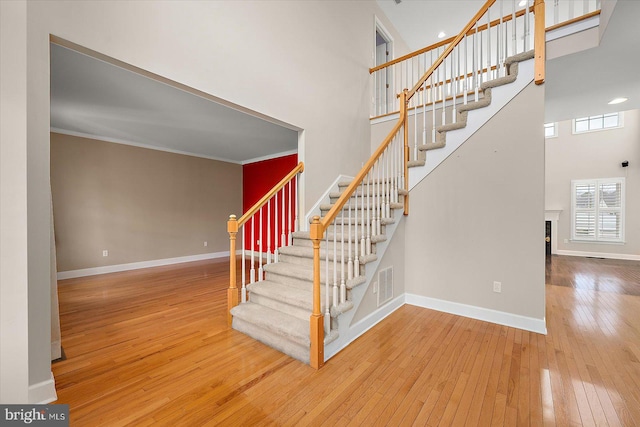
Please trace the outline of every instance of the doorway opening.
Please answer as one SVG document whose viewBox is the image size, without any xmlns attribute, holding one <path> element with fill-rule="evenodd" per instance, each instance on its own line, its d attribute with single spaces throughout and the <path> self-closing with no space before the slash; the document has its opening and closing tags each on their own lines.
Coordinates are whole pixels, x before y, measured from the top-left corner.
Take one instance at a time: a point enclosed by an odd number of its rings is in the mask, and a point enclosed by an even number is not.
<svg viewBox="0 0 640 427">
<path fill-rule="evenodd" d="M 391 66 L 382 71 L 375 73 L 375 101 L 376 109 L 375 116 L 386 114 L 391 110 L 393 97 L 393 87 L 392 83 L 393 79 Z M 376 18 L 375 33 L 375 51 L 374 66 L 378 66 L 387 63 L 393 59 L 393 40 L 388 32 Z"/>
</svg>

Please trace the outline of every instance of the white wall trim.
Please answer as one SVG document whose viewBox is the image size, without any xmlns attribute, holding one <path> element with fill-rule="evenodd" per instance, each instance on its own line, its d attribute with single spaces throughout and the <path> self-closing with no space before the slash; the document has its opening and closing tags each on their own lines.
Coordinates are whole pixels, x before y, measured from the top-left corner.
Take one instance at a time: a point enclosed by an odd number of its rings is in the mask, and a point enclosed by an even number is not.
<svg viewBox="0 0 640 427">
<path fill-rule="evenodd" d="M 29 402 L 31 404 L 45 404 L 50 403 L 57 400 L 57 395 L 55 387 L 55 381 L 52 371 L 49 379 L 29 386 L 28 390 Z"/>
<path fill-rule="evenodd" d="M 203 254 L 179 257 L 122 264 L 74 270 L 58 272 L 57 277 L 58 280 L 89 276 L 115 272 L 127 271 L 145 268 L 169 265 L 174 264 L 197 261 L 209 259 L 221 258 L 229 256 L 229 251 L 222 252 L 208 253 Z"/>
<path fill-rule="evenodd" d="M 598 27 L 600 23 L 600 14 L 581 21 L 555 29 L 555 30 L 546 32 L 545 35 L 546 42 L 552 41 L 561 38 L 580 32 L 584 31 L 589 29 Z"/>
<path fill-rule="evenodd" d="M 293 149 L 295 150 L 290 150 L 278 153 L 271 154 L 239 162 L 243 165 L 245 165 L 262 161 L 274 159 L 295 154 L 298 154 L 298 149 Z"/>
<path fill-rule="evenodd" d="M 61 342 L 60 340 L 56 340 L 51 342 L 51 360 L 55 360 L 60 358 L 62 357 Z"/>
<path fill-rule="evenodd" d="M 525 330 L 546 335 L 547 332 L 545 319 L 538 319 L 490 309 L 479 307 L 448 301 L 407 293 L 406 296 L 406 303 L 412 305 L 470 318 Z"/>
<path fill-rule="evenodd" d="M 591 252 L 580 251 L 564 250 L 558 250 L 557 255 L 584 257 L 604 258 L 609 259 L 627 260 L 640 261 L 640 255 L 636 254 L 623 254 L 613 253 Z"/>
</svg>

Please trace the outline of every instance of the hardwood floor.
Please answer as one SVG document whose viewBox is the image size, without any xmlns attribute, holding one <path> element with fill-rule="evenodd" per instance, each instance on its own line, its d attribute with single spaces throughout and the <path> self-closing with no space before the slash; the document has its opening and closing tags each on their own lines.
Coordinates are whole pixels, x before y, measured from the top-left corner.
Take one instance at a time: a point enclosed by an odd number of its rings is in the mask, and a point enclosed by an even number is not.
<svg viewBox="0 0 640 427">
<path fill-rule="evenodd" d="M 402 307 L 331 360 L 319 372 L 226 327 L 227 261 L 208 261 L 61 281 L 59 288 L 63 344 L 67 359 L 52 365 L 60 403 L 70 403 L 71 426 L 221 425 L 238 426 L 263 425 L 387 425 L 392 426 L 419 425 L 561 425 L 640 425 L 640 304 L 637 262 L 605 263 L 595 260 L 554 256 L 548 265 L 546 336 L 407 305 Z M 626 282 L 623 286 L 610 286 L 616 279 Z M 607 282 L 607 286 L 584 285 Z"/>
</svg>

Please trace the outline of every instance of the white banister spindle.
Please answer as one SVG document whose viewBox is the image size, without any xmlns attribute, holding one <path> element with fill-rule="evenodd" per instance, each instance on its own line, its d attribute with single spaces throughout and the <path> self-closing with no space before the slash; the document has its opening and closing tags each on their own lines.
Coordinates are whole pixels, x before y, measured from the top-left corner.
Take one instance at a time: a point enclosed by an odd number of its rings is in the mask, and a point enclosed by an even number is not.
<svg viewBox="0 0 640 427">
<path fill-rule="evenodd" d="M 366 193 L 367 191 L 366 206 L 366 219 L 367 217 L 366 226 L 366 234 L 367 232 L 366 241 L 366 250 L 365 254 L 367 255 L 371 254 L 371 238 L 372 228 L 371 219 L 372 221 L 371 214 L 371 172 L 367 173 Z"/>
<path fill-rule="evenodd" d="M 258 261 L 259 265 L 258 272 L 258 281 L 263 281 L 263 265 L 262 261 L 263 245 L 263 208 L 260 208 L 260 216 L 259 239 L 258 244 L 259 248 Z"/>
<path fill-rule="evenodd" d="M 366 252 L 366 230 L 365 205 L 365 194 L 364 179 L 360 186 L 361 190 L 361 203 L 360 216 L 361 218 L 360 223 L 361 231 L 360 254 L 360 258 L 364 259 Z"/>
<path fill-rule="evenodd" d="M 287 239 L 287 244 L 288 246 L 292 245 L 293 222 L 293 215 L 292 208 L 293 204 L 292 193 L 292 180 L 288 184 L 288 219 L 287 224 L 288 228 Z"/>
<path fill-rule="evenodd" d="M 516 17 L 516 0 L 512 0 L 513 7 L 512 8 L 512 46 L 511 55 L 515 55 L 517 52 L 517 48 Z"/>
<path fill-rule="evenodd" d="M 381 235 L 381 225 L 383 213 L 382 193 L 381 191 L 382 185 L 381 164 L 379 159 L 374 163 L 377 171 L 378 181 L 376 185 L 377 193 L 377 199 L 376 210 L 379 212 L 377 218 L 378 216 L 376 235 Z"/>
<path fill-rule="evenodd" d="M 241 278 L 242 287 L 241 296 L 241 302 L 247 302 L 246 279 L 246 270 L 245 247 L 245 230 L 242 226 L 242 248 L 241 257 L 242 263 Z"/>
<path fill-rule="evenodd" d="M 341 259 L 340 268 L 341 272 L 340 283 L 340 303 L 344 302 L 342 296 L 346 287 L 346 279 L 345 274 L 346 276 L 345 265 L 345 244 L 344 215 L 345 210 L 344 207 L 341 211 Z"/>
<path fill-rule="evenodd" d="M 286 212 L 285 201 L 286 195 L 284 187 L 280 190 L 281 195 L 282 211 L 282 225 L 281 229 L 282 235 L 281 233 L 280 247 L 282 247 L 286 246 L 286 238 L 287 240 L 286 233 L 287 217 Z"/>
<path fill-rule="evenodd" d="M 278 262 L 279 248 L 279 230 L 278 225 L 279 221 L 278 212 L 278 192 L 274 196 L 274 253 L 274 262 Z"/>
<path fill-rule="evenodd" d="M 463 93 L 463 103 L 465 106 L 468 102 L 468 93 L 469 89 L 468 74 L 469 74 L 468 67 L 468 39 L 466 33 L 464 36 L 464 64 L 463 68 L 464 70 Z"/>
<path fill-rule="evenodd" d="M 295 189 L 294 193 L 295 201 L 294 208 L 295 210 L 294 215 L 295 213 L 294 226 L 294 231 L 299 231 L 299 192 L 298 177 L 300 174 L 298 173 L 294 178 L 295 185 Z M 293 241 L 291 241 L 291 244 L 293 244 Z"/>
<path fill-rule="evenodd" d="M 330 331 L 330 309 L 331 305 L 330 300 L 330 282 L 329 267 L 330 263 L 329 256 L 329 235 L 330 234 L 326 233 L 325 242 L 325 313 L 324 317 L 325 325 L 325 331 Z"/>
<path fill-rule="evenodd" d="M 354 227 L 354 242 L 353 240 L 354 248 L 354 255 L 355 255 L 353 263 L 354 263 L 354 278 L 359 276 L 360 263 L 359 265 L 359 251 L 358 246 L 359 242 L 358 229 L 359 231 L 358 222 L 358 188 L 356 188 L 354 194 L 354 212 L 355 220 L 353 224 L 351 224 L 351 209 L 350 212 L 350 217 L 349 219 L 350 227 Z"/>
<path fill-rule="evenodd" d="M 427 142 L 427 126 L 426 119 L 427 93 L 426 89 L 427 85 L 426 79 L 422 86 L 422 98 L 423 106 L 422 104 L 423 109 L 422 116 L 423 120 L 422 133 L 422 145 L 425 145 Z M 415 160 L 418 160 L 418 153 L 416 150 L 415 156 Z"/>
<path fill-rule="evenodd" d="M 414 160 L 417 160 L 418 144 L 418 102 L 419 96 L 414 96 L 415 99 L 414 104 L 414 142 L 413 147 L 414 145 Z"/>
<path fill-rule="evenodd" d="M 272 248 L 271 247 L 271 229 L 272 225 L 271 218 L 271 200 L 270 198 L 267 202 L 267 247 L 266 260 L 267 264 L 271 263 Z"/>
<path fill-rule="evenodd" d="M 250 279 L 250 283 L 254 283 L 255 277 L 255 229 L 254 220 L 255 216 L 251 216 L 251 246 L 250 244 L 251 251 L 251 262 Z"/>
<path fill-rule="evenodd" d="M 337 227 L 334 219 L 333 226 L 333 284 L 333 305 L 335 306 L 337 305 L 338 291 L 338 279 L 337 272 L 338 274 L 337 257 Z"/>
<path fill-rule="evenodd" d="M 491 29 L 490 8 L 487 12 L 487 56 L 486 54 L 487 60 L 487 80 L 492 80 L 492 68 L 491 63 L 492 59 L 491 54 L 491 46 L 492 42 L 491 37 Z"/>
</svg>

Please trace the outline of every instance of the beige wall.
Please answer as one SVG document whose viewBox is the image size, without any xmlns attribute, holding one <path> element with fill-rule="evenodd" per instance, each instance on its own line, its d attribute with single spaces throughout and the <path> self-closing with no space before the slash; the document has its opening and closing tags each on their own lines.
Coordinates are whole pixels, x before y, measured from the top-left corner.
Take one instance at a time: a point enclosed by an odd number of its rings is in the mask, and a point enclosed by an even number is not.
<svg viewBox="0 0 640 427">
<path fill-rule="evenodd" d="M 572 135 L 572 120 L 558 122 L 558 137 L 546 139 L 545 208 L 551 210 L 560 210 L 557 234 L 557 245 L 559 255 L 564 251 L 607 254 L 612 257 L 628 255 L 640 257 L 640 110 L 624 111 L 624 124 L 622 128 Z M 571 242 L 571 179 L 617 178 L 625 177 L 625 244 L 587 243 Z M 623 168 L 620 163 L 625 160 L 629 160 L 629 167 Z"/>
<path fill-rule="evenodd" d="M 242 210 L 242 169 L 241 165 L 60 134 L 51 133 L 51 179 L 56 238 L 58 272 L 110 265 L 228 251 L 228 235 L 226 231 L 226 221 L 231 213 L 240 214 Z M 107 257 L 102 256 L 103 249 L 110 251 Z"/>
<path fill-rule="evenodd" d="M 302 199 L 312 205 L 339 173 L 354 175 L 369 153 L 370 127 L 368 121 L 371 94 L 368 67 L 372 66 L 374 45 L 374 14 L 378 14 L 386 28 L 393 32 L 393 28 L 383 17 L 375 1 L 328 2 L 324 1 L 170 1 L 160 2 L 138 1 L 28 1 L 2 2 L 2 78 L 13 85 L 12 113 L 2 111 L 3 173 L 11 177 L 11 192 L 2 191 L 3 241 L 14 253 L 11 270 L 2 276 L 15 287 L 2 304 L 18 307 L 28 302 L 28 354 L 19 345 L 12 360 L 28 361 L 29 385 L 22 384 L 18 378 L 10 383 L 16 395 L 26 395 L 28 387 L 50 379 L 50 265 L 49 40 L 51 34 L 178 82 L 304 129 L 300 157 L 305 163 L 306 186 Z M 3 321 L 1 337 L 15 336 Z M 3 383 L 10 366 L 2 358 Z M 397 49 L 400 38 L 393 33 Z M 5 236 L 5 226 L 13 230 Z M 5 220 L 5 206 L 10 216 Z"/>
<path fill-rule="evenodd" d="M 410 196 L 410 214 L 406 219 L 406 280 L 405 291 L 410 294 L 522 316 L 539 321 L 545 318 L 544 261 L 544 141 L 543 137 L 544 89 L 532 83 L 412 190 Z M 502 282 L 502 293 L 493 293 L 493 281 Z"/>
</svg>

